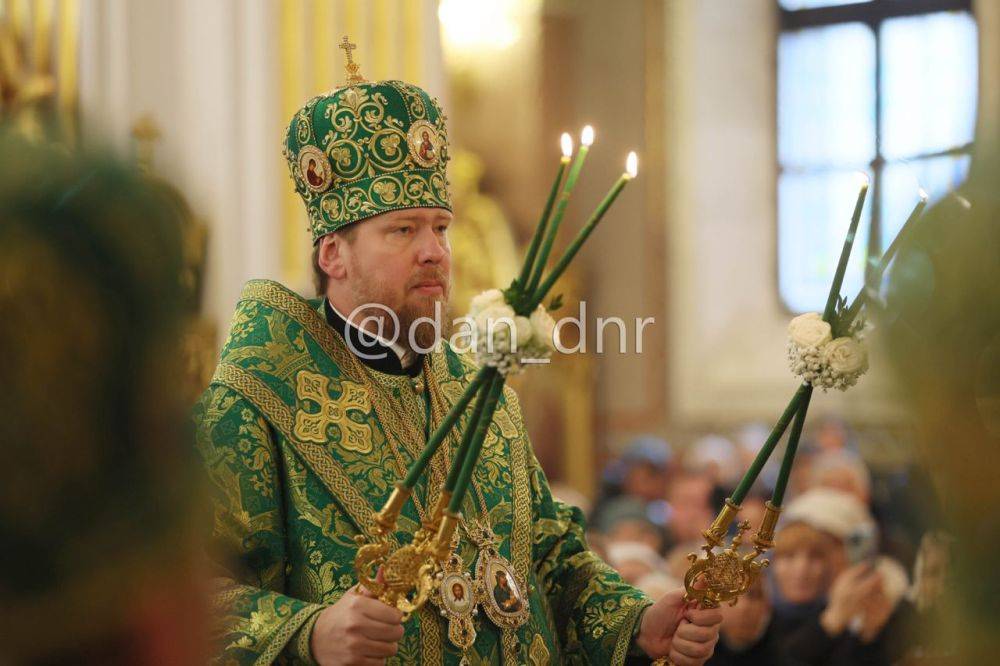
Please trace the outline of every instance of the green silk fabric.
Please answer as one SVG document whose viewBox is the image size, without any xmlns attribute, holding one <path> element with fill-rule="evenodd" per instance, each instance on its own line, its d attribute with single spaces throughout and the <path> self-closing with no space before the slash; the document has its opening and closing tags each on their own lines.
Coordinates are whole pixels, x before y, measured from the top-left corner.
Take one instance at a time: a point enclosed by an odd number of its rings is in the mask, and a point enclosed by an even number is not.
<svg viewBox="0 0 1000 666">
<path fill-rule="evenodd" d="M 296 189 L 306 205 L 313 240 L 355 222 L 387 211 L 417 207 L 440 207 L 452 210 L 446 174 L 448 147 L 445 118 L 437 102 L 421 89 L 405 82 L 392 80 L 353 84 L 310 99 L 292 118 L 286 132 L 283 151 Z"/>
<path fill-rule="evenodd" d="M 244 289 L 216 375 L 197 407 L 199 450 L 215 489 L 214 512 L 215 556 L 225 569 L 225 585 L 216 598 L 225 625 L 219 663 L 310 663 L 309 635 L 318 613 L 354 586 L 355 535 L 374 533 L 373 513 L 380 508 L 401 476 L 393 448 L 406 466 L 419 453 L 424 441 L 412 433 L 426 431 L 425 398 L 406 378 L 379 373 L 361 365 L 318 311 L 320 301 L 307 301 L 274 282 L 252 281 Z M 554 500 L 528 440 L 515 393 L 507 387 L 489 431 L 474 481 L 488 508 L 488 519 L 500 541 L 499 551 L 529 584 L 530 619 L 517 630 L 498 630 L 481 611 L 476 620 L 478 639 L 468 655 L 472 664 L 623 664 L 639 617 L 649 601 L 587 548 L 581 511 Z M 462 656 L 447 640 L 447 622 L 430 603 L 405 624 L 405 635 L 391 664 L 458 664 Z M 456 401 L 477 368 L 448 347 L 425 358 L 425 372 L 445 409 Z M 412 501 L 403 509 L 395 539 L 405 544 L 419 525 L 420 517 Z M 441 481 L 423 477 L 413 492 L 423 508 L 433 503 Z M 459 553 L 466 568 L 472 574 L 478 550 L 460 529 Z M 438 455 L 453 455 L 465 423 L 464 416 L 453 436 L 446 439 Z M 464 516 L 480 515 L 476 493 L 469 491 L 463 511 Z"/>
</svg>

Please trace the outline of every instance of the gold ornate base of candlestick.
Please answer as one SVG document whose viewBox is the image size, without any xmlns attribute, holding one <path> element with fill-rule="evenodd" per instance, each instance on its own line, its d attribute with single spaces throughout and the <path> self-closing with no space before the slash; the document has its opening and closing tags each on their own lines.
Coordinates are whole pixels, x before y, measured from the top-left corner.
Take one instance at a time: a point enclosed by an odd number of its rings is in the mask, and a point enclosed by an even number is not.
<svg viewBox="0 0 1000 666">
<path fill-rule="evenodd" d="M 768 560 L 756 560 L 760 555 L 773 546 L 774 530 L 780 511 L 769 502 L 765 504 L 765 515 L 753 540 L 754 550 L 744 554 L 739 551 L 744 533 L 750 529 L 749 521 L 741 522 L 728 548 L 717 554 L 713 550 L 721 545 L 722 539 L 740 507 L 727 500 L 727 504 L 710 529 L 704 533 L 707 544 L 701 548 L 705 551 L 705 558 L 701 560 L 695 552 L 687 556 L 691 564 L 685 576 L 685 600 L 697 602 L 702 608 L 717 608 L 723 603 L 736 604 L 739 598 L 753 586 L 763 569 L 770 565 Z"/>
<path fill-rule="evenodd" d="M 413 542 L 392 552 L 388 539 L 382 536 L 373 543 L 367 543 L 360 548 L 355 559 L 355 566 L 361 586 L 369 590 L 381 601 L 400 610 L 406 619 L 425 604 L 433 592 L 437 562 L 432 548 L 428 548 L 428 540 L 422 530 L 418 530 Z M 364 543 L 364 537 L 358 537 L 359 543 Z"/>
<path fill-rule="evenodd" d="M 443 510 L 451 494 L 443 493 L 431 515 L 415 533 L 412 542 L 393 550 L 391 536 L 395 530 L 400 513 L 411 494 L 402 484 L 398 484 L 383 508 L 375 517 L 377 531 L 373 540 L 359 534 L 355 539 L 360 546 L 355 558 L 355 568 L 360 585 L 369 591 L 381 601 L 400 610 L 406 620 L 429 600 L 439 582 L 436 574 L 450 553 L 458 517 Z"/>
</svg>

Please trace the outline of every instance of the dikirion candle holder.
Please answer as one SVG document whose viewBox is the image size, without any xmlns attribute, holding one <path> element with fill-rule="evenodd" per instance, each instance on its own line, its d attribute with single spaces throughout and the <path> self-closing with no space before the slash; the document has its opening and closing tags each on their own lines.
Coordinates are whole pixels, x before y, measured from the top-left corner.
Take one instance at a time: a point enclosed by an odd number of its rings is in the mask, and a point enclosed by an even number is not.
<svg viewBox="0 0 1000 666">
<path fill-rule="evenodd" d="M 760 557 L 773 547 L 775 530 L 814 387 L 811 381 L 803 381 L 774 425 L 764 445 L 710 526 L 704 532 L 703 558 L 693 553 L 688 556 L 690 565 L 684 579 L 686 599 L 706 607 L 717 607 L 723 603 L 735 604 L 752 586 L 769 561 Z M 830 358 L 832 351 L 843 350 L 847 339 L 860 346 L 860 314 L 905 237 L 920 217 L 927 203 L 927 194 L 921 189 L 920 198 L 899 233 L 866 279 L 866 284 L 849 305 L 839 296 L 868 190 L 868 178 L 864 176 L 823 314 L 801 315 L 814 318 L 805 322 L 810 328 L 804 342 L 797 339 L 790 326 L 791 344 L 802 346 L 819 361 L 808 368 L 823 388 L 835 387 L 846 391 L 867 368 L 866 352 L 859 346 L 863 359 L 849 368 L 837 364 L 838 358 Z M 791 429 L 772 497 L 765 505 L 764 515 L 752 541 L 754 549 L 745 553 L 740 552 L 744 534 L 751 528 L 747 521 L 737 523 L 736 534 L 727 548 L 716 554 L 737 517 L 743 501 L 790 424 Z M 830 366 L 824 370 L 823 363 Z"/>
</svg>

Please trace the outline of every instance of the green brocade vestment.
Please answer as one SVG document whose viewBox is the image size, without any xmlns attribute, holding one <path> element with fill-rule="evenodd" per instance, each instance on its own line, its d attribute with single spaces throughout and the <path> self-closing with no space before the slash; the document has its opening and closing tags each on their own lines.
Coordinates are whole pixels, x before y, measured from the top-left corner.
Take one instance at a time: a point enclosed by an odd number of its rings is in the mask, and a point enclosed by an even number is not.
<svg viewBox="0 0 1000 666">
<path fill-rule="evenodd" d="M 429 400 L 406 377 L 381 373 L 362 365 L 319 311 L 320 301 L 308 301 L 272 281 L 252 281 L 245 286 L 214 378 L 196 408 L 199 449 L 216 492 L 214 511 L 215 547 L 225 566 L 226 580 L 215 601 L 224 619 L 221 664 L 310 663 L 309 636 L 318 613 L 354 586 L 355 535 L 374 533 L 373 513 L 383 506 L 400 474 L 422 448 L 429 417 L 432 427 L 457 399 L 477 369 L 470 361 L 448 348 L 423 357 Z M 481 500 L 488 506 L 488 520 L 499 540 L 499 549 L 528 584 L 530 618 L 517 630 L 500 630 L 479 612 L 472 664 L 623 664 L 639 614 L 650 602 L 587 548 L 581 511 L 554 500 L 528 440 L 515 393 L 507 387 L 488 434 L 474 480 L 479 492 L 467 495 L 463 516 L 479 517 Z M 398 654 L 388 663 L 457 664 L 462 656 L 447 639 L 447 622 L 430 603 L 406 623 Z M 397 541 L 404 544 L 419 525 L 420 516 L 411 501 L 400 518 Z M 435 474 L 433 484 L 422 478 L 413 491 L 422 508 L 434 503 L 441 479 Z M 465 416 L 453 436 L 447 438 L 432 469 L 441 473 L 457 446 Z M 460 529 L 459 552 L 468 571 L 474 571 L 477 548 Z"/>
</svg>

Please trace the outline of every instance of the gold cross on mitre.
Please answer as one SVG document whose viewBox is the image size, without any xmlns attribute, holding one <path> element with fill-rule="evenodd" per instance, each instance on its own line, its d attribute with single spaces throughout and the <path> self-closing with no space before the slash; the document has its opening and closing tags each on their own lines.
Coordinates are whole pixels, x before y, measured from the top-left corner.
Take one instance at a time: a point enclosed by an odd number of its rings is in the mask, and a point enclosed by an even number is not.
<svg viewBox="0 0 1000 666">
<path fill-rule="evenodd" d="M 359 73 L 360 66 L 353 61 L 352 52 L 358 46 L 350 42 L 349 38 L 345 35 L 339 47 L 345 51 L 347 61 L 346 65 L 347 81 L 347 85 L 361 83 L 367 81 Z"/>
</svg>

